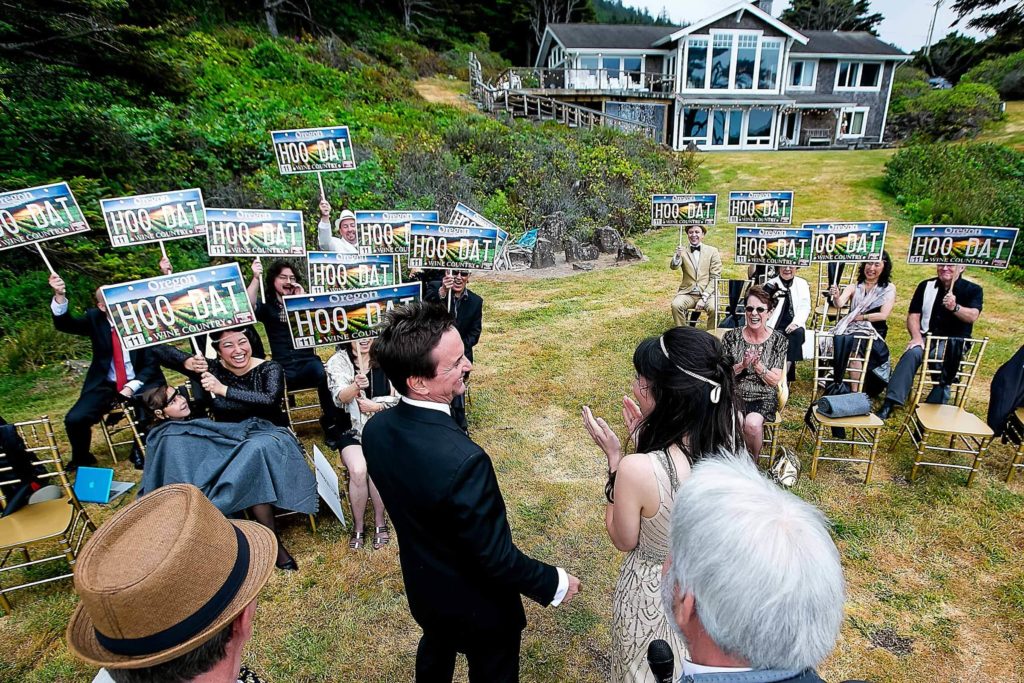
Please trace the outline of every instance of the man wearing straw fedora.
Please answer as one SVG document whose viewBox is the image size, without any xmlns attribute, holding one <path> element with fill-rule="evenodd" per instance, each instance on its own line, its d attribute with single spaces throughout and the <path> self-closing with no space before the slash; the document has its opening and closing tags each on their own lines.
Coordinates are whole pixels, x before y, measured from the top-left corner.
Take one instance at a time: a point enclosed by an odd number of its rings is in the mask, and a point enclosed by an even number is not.
<svg viewBox="0 0 1024 683">
<path fill-rule="evenodd" d="M 118 512 L 91 537 L 78 558 L 74 576 L 75 588 L 81 600 L 72 616 L 66 633 L 70 651 L 90 664 L 103 667 L 93 682 L 148 683 L 199 681 L 213 683 L 254 682 L 259 680 L 241 665 L 242 649 L 252 633 L 257 594 L 274 571 L 277 541 L 272 531 L 256 522 L 227 520 L 194 485 L 176 484 L 157 489 Z"/>
</svg>

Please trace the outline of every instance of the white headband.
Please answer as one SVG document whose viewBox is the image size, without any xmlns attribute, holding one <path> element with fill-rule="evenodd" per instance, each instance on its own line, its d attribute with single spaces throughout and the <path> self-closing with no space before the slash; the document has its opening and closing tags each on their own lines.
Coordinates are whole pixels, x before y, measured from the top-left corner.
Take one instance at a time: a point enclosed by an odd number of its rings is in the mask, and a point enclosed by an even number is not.
<svg viewBox="0 0 1024 683">
<path fill-rule="evenodd" d="M 695 379 L 699 380 L 712 386 L 710 395 L 710 399 L 713 404 L 717 404 L 720 399 L 721 389 L 721 385 L 717 382 L 685 369 L 681 367 L 672 360 L 665 345 L 663 335 L 659 339 L 660 347 L 664 355 L 678 370 Z"/>
</svg>

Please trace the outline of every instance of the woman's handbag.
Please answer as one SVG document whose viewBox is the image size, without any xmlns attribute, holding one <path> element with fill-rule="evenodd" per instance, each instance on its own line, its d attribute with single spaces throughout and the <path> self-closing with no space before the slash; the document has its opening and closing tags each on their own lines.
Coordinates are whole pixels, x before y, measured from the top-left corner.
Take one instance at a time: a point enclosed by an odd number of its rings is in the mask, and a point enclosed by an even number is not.
<svg viewBox="0 0 1024 683">
<path fill-rule="evenodd" d="M 801 463 L 798 457 L 792 452 L 784 446 L 779 446 L 778 451 L 770 463 L 769 468 L 769 473 L 772 479 L 781 486 L 785 488 L 791 488 L 798 480 L 801 468 Z"/>
</svg>

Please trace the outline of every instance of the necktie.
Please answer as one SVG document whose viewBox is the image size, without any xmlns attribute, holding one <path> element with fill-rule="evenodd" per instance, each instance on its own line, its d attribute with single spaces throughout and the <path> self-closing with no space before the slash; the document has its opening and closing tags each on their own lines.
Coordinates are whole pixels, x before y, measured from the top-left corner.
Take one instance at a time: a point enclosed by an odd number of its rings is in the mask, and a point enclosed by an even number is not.
<svg viewBox="0 0 1024 683">
<path fill-rule="evenodd" d="M 113 353 L 113 361 L 115 377 L 116 390 L 120 392 L 128 382 L 124 356 L 123 347 L 115 329 L 112 328 L 111 333 Z"/>
</svg>

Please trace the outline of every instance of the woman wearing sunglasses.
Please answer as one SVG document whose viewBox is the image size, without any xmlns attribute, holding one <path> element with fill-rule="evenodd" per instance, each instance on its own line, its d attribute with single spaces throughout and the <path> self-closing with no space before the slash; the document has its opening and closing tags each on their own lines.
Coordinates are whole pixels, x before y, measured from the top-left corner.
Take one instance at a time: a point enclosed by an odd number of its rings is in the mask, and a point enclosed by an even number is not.
<svg viewBox="0 0 1024 683">
<path fill-rule="evenodd" d="M 315 477 L 306 462 L 300 446 L 291 431 L 256 417 L 234 422 L 218 422 L 208 419 L 190 419 L 191 409 L 187 398 L 172 387 L 161 385 L 142 393 L 142 402 L 154 424 L 146 437 L 147 455 L 141 488 L 145 494 L 168 484 L 187 483 L 197 486 L 222 513 L 229 515 L 248 510 L 256 520 L 276 533 L 274 507 L 309 515 L 316 512 L 318 499 Z M 297 565 L 279 538 L 277 564 L 279 569 L 296 570 Z"/>
<path fill-rule="evenodd" d="M 748 291 L 745 308 L 745 326 L 731 330 L 723 337 L 723 347 L 732 364 L 737 381 L 738 395 L 745 405 L 743 427 L 744 440 L 748 450 L 755 459 L 760 455 L 763 439 L 763 423 L 774 421 L 778 407 L 777 388 L 783 377 L 789 342 L 784 335 L 771 329 L 768 324 L 774 304 L 773 299 L 762 286 L 754 286 Z"/>
</svg>

